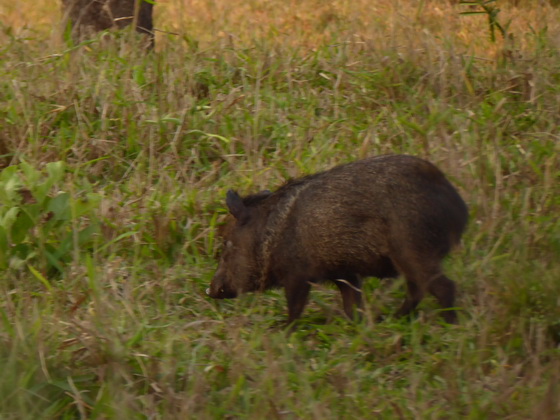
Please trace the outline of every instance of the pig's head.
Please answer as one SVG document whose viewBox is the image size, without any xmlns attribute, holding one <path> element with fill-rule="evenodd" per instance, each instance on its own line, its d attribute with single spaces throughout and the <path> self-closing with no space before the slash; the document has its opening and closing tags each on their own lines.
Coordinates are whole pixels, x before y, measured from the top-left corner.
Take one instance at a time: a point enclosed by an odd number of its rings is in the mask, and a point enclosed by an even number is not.
<svg viewBox="0 0 560 420">
<path fill-rule="evenodd" d="M 242 199 L 235 191 L 229 190 L 226 197 L 226 204 L 231 216 L 220 232 L 224 243 L 218 268 L 206 293 L 211 297 L 216 299 L 235 298 L 238 294 L 259 289 L 260 266 L 258 249 L 263 228 L 262 221 L 252 203 L 259 201 L 270 195 L 270 191 L 264 191 L 255 195 Z"/>
</svg>

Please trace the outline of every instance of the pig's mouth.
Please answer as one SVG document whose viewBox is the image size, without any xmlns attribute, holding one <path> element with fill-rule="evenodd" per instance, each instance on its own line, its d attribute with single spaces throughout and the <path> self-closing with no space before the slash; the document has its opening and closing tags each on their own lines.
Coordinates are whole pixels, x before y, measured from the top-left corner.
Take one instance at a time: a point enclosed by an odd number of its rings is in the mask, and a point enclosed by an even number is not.
<svg viewBox="0 0 560 420">
<path fill-rule="evenodd" d="M 227 290 L 222 287 L 214 290 L 211 288 L 207 288 L 206 290 L 206 294 L 210 297 L 214 299 L 227 299 L 236 298 L 237 296 L 237 292 L 233 290 Z"/>
</svg>

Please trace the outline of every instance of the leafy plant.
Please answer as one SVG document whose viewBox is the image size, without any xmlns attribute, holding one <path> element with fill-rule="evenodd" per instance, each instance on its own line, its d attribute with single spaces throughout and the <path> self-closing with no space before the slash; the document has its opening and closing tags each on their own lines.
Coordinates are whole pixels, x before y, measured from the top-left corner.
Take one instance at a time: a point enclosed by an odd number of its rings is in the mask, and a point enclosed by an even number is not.
<svg viewBox="0 0 560 420">
<path fill-rule="evenodd" d="M 498 17 L 500 10 L 496 4 L 496 0 L 477 0 L 473 1 L 469 0 L 461 0 L 459 4 L 466 6 L 472 6 L 477 10 L 471 10 L 459 13 L 462 15 L 477 15 L 482 14 L 487 16 L 491 42 L 496 42 L 496 36 L 495 34 L 496 30 L 501 34 L 502 38 L 506 38 L 508 29 L 510 22 L 504 25 L 499 22 Z"/>
<path fill-rule="evenodd" d="M 0 174 L 0 248 L 0 270 L 14 269 L 19 270 L 27 266 L 38 279 L 45 283 L 44 274 L 52 274 L 64 271 L 64 266 L 73 259 L 81 247 L 91 244 L 99 226 L 92 213 L 101 200 L 99 195 L 91 193 L 80 196 L 73 196 L 68 192 L 62 190 L 61 186 L 66 170 L 65 164 L 59 161 L 46 164 L 43 171 L 38 170 L 25 162 L 4 169 Z"/>
</svg>

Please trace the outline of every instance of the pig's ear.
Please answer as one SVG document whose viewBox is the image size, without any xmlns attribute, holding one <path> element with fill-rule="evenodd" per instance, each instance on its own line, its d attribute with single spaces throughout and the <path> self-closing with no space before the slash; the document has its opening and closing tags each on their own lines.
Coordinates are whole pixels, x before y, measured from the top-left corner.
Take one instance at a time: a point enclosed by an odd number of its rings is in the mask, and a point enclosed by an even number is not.
<svg viewBox="0 0 560 420">
<path fill-rule="evenodd" d="M 226 195 L 226 204 L 230 212 L 239 222 L 244 223 L 248 220 L 249 216 L 249 209 L 246 207 L 238 193 L 232 190 L 229 190 Z"/>
<path fill-rule="evenodd" d="M 273 193 L 269 190 L 262 190 L 264 191 L 260 191 L 257 195 L 258 197 L 262 197 L 265 198 L 271 195 Z"/>
</svg>

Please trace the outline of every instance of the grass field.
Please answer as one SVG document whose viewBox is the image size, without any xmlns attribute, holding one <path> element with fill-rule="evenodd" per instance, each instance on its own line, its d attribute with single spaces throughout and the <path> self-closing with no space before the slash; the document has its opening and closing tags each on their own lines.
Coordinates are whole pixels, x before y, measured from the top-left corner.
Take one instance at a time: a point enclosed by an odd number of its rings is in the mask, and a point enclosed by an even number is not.
<svg viewBox="0 0 560 420">
<path fill-rule="evenodd" d="M 157 49 L 146 55 L 130 32 L 105 34 L 76 46 L 64 39 L 59 10 L 52 2 L 24 0 L 0 5 L 0 397 L 0 419 L 191 419 L 560 419 L 560 11 L 543 2 L 526 0 L 522 9 L 500 0 L 497 20 L 507 32 L 491 41 L 487 16 L 459 14 L 479 9 L 436 0 L 308 0 L 304 1 L 250 0 L 237 4 L 224 0 L 161 1 L 156 5 Z M 229 187 L 245 193 L 278 186 L 288 179 L 359 158 L 384 153 L 407 153 L 430 159 L 446 172 L 470 206 L 470 223 L 462 245 L 446 262 L 446 273 L 459 284 L 460 325 L 442 325 L 435 302 L 426 298 L 415 320 L 373 320 L 396 309 L 404 295 L 403 281 L 370 279 L 365 286 L 366 316 L 356 325 L 344 319 L 337 290 L 317 286 L 297 330 L 290 336 L 283 330 L 287 307 L 281 290 L 217 303 L 203 294 L 216 268 L 217 228 L 226 215 L 224 196 Z"/>
</svg>

